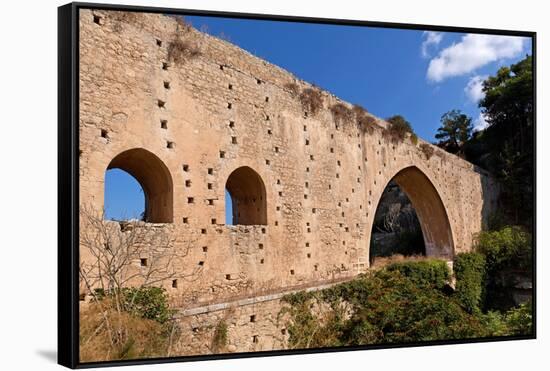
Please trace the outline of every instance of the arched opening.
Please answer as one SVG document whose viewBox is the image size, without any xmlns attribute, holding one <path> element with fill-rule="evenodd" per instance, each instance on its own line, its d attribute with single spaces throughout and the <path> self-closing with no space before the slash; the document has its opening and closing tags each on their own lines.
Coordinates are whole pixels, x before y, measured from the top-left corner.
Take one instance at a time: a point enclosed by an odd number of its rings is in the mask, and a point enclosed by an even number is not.
<svg viewBox="0 0 550 371">
<path fill-rule="evenodd" d="M 110 169 L 106 171 L 105 177 L 104 200 L 105 219 L 118 221 L 136 219 L 143 220 L 145 216 L 145 197 L 143 189 L 137 180 L 127 172 L 120 169 Z"/>
<path fill-rule="evenodd" d="M 264 183 L 258 173 L 249 167 L 245 166 L 238 168 L 231 173 L 227 180 L 225 188 L 226 192 L 226 224 L 231 225 L 263 225 L 267 224 L 267 213 L 266 192 Z"/>
<path fill-rule="evenodd" d="M 119 169 L 131 175 L 139 184 L 143 190 L 144 200 L 144 207 L 141 219 L 147 222 L 160 223 L 169 223 L 173 222 L 173 185 L 171 176 L 169 171 L 165 164 L 154 154 L 144 149 L 138 148 L 125 151 L 116 156 L 107 167 L 107 171 L 114 169 Z M 105 202 L 109 202 L 108 193 L 109 189 L 105 188 Z"/>
<path fill-rule="evenodd" d="M 426 255 L 425 247 L 421 227 L 416 212 L 411 202 L 403 190 L 392 180 L 388 184 L 384 190 L 378 204 L 374 219 L 371 235 L 369 258 L 372 265 L 375 259 L 399 255 L 407 257 L 414 256 Z"/>
<path fill-rule="evenodd" d="M 421 255 L 446 259 L 452 259 L 454 249 L 450 225 L 446 211 L 437 191 L 425 174 L 416 167 L 412 166 L 399 171 L 388 183 L 379 201 L 371 234 L 370 256 L 371 264 L 376 257 L 398 254 L 406 256 Z"/>
</svg>

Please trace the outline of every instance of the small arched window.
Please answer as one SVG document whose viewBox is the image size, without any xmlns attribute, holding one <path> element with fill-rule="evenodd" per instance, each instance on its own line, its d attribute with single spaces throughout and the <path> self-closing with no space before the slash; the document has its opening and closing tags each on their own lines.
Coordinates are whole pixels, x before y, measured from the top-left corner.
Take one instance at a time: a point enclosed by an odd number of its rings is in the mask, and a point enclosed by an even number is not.
<svg viewBox="0 0 550 371">
<path fill-rule="evenodd" d="M 143 190 L 144 200 L 144 211 L 141 217 L 145 222 L 162 223 L 169 223 L 173 222 L 173 187 L 172 178 L 168 169 L 164 163 L 154 154 L 142 148 L 135 148 L 123 152 L 116 156 L 108 165 L 107 170 L 115 169 L 119 169 L 131 175 L 139 184 Z M 105 192 L 105 203 L 109 200 L 108 194 L 111 190 L 106 187 Z M 109 188 L 118 185 L 108 184 Z"/>
<path fill-rule="evenodd" d="M 233 225 L 267 225 L 267 211 L 266 192 L 264 183 L 258 173 L 249 167 L 245 166 L 238 168 L 231 173 L 226 183 L 226 224 Z"/>
</svg>

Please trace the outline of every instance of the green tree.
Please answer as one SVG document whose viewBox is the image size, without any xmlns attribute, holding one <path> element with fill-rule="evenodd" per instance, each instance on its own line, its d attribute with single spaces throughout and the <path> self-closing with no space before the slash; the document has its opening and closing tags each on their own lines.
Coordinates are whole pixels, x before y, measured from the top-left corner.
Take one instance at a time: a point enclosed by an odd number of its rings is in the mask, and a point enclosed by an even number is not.
<svg viewBox="0 0 550 371">
<path fill-rule="evenodd" d="M 476 134 L 473 139 L 464 146 L 464 151 L 467 160 L 490 171 L 500 180 L 503 187 L 501 198 L 502 211 L 506 214 L 509 224 L 520 224 L 528 227 L 532 225 L 533 203 L 533 149 L 534 141 L 532 59 L 531 55 L 508 67 L 501 67 L 496 74 L 487 78 L 482 85 L 485 97 L 478 103 L 488 124 L 486 129 Z"/>
<path fill-rule="evenodd" d="M 472 119 L 458 110 L 451 110 L 443 115 L 441 118 L 441 127 L 438 128 L 435 138 L 440 141 L 436 144 L 440 147 L 451 153 L 455 154 L 461 152 L 462 146 L 470 139 L 473 127 L 472 126 Z"/>
</svg>

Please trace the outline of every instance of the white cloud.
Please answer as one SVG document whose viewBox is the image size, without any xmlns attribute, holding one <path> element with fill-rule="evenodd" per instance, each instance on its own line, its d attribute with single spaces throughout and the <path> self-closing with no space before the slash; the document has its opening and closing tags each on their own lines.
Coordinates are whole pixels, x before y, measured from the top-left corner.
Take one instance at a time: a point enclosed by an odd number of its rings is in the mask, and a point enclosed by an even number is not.
<svg viewBox="0 0 550 371">
<path fill-rule="evenodd" d="M 472 76 L 464 89 L 466 95 L 470 101 L 477 104 L 477 103 L 486 96 L 482 89 L 483 87 L 483 81 L 488 77 L 486 76 L 475 75 L 477 76 Z"/>
<path fill-rule="evenodd" d="M 422 36 L 426 37 L 421 46 L 422 57 L 426 58 L 430 57 L 429 50 L 430 47 L 439 45 L 443 37 L 443 33 L 439 32 L 429 31 L 424 31 Z"/>
<path fill-rule="evenodd" d="M 490 35 L 468 34 L 462 37 L 461 41 L 450 46 L 442 50 L 438 55 L 430 61 L 427 73 L 427 78 L 431 81 L 440 82 L 449 77 L 457 76 L 467 74 L 489 63 L 497 61 L 506 58 L 511 58 L 519 56 L 523 50 L 526 39 L 521 37 Z"/>
<path fill-rule="evenodd" d="M 486 120 L 485 116 L 481 113 L 479 113 L 479 115 L 476 119 L 475 118 L 473 131 L 476 132 L 481 131 L 488 127 L 488 123 Z"/>
</svg>

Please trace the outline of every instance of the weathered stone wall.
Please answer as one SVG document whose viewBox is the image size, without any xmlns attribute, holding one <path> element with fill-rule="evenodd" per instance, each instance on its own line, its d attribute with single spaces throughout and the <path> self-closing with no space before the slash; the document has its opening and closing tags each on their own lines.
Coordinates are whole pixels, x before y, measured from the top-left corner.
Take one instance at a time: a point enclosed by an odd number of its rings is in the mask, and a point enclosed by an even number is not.
<svg viewBox="0 0 550 371">
<path fill-rule="evenodd" d="M 186 270 L 201 264 L 200 273 L 196 280 L 173 287 L 166 281 L 166 287 L 180 305 L 221 301 L 229 297 L 353 276 L 368 268 L 370 234 L 377 203 L 387 183 L 403 169 L 410 168 L 430 181 L 433 187 L 414 191 L 414 183 L 409 185 L 416 197 L 409 197 L 414 205 L 423 203 L 423 192 L 430 193 L 430 200 L 437 200 L 448 217 L 448 232 L 451 242 L 442 256 L 471 249 L 472 235 L 480 230 L 484 219 L 494 206 L 494 185 L 490 179 L 464 160 L 435 148 L 435 154 L 429 158 L 409 138 L 397 144 L 384 138 L 383 131 L 386 123 L 378 118 L 373 133 L 364 133 L 354 125 L 336 125 L 329 107 L 340 100 L 323 91 L 324 106 L 319 113 L 305 112 L 298 98 L 285 85 L 295 83 L 302 89 L 311 86 L 287 72 L 227 42 L 191 29 L 183 30 L 174 18 L 162 15 L 80 10 L 80 203 L 101 209 L 103 205 L 105 172 L 114 158 L 125 151 L 137 148 L 146 150 L 161 161 L 166 170 L 147 169 L 140 175 L 154 187 L 157 177 L 166 186 L 173 184 L 172 198 L 159 194 L 163 217 L 169 211 L 176 242 L 184 248 L 192 240 L 193 247 L 186 259 Z M 224 224 L 225 214 L 224 189 L 229 175 L 240 166 L 250 166 L 261 178 L 266 187 L 267 225 L 229 226 Z M 183 64 L 169 61 L 168 48 L 179 32 L 200 49 L 200 55 L 188 58 Z M 423 224 L 431 225 L 428 202 Z M 431 231 L 427 229 L 424 236 L 430 239 Z M 435 256 L 439 246 L 431 246 Z"/>
<path fill-rule="evenodd" d="M 278 296 L 271 299 L 254 302 L 241 302 L 237 301 L 227 307 L 210 309 L 193 314 L 183 313 L 179 315 L 177 321 L 180 332 L 174 343 L 174 354 L 187 355 L 263 351 L 264 350 L 278 350 L 288 348 L 288 332 L 286 327 L 289 322 L 289 316 L 282 310 L 286 305 Z M 216 332 L 222 324 L 226 327 L 226 342 L 216 346 L 215 339 L 219 336 Z"/>
</svg>

